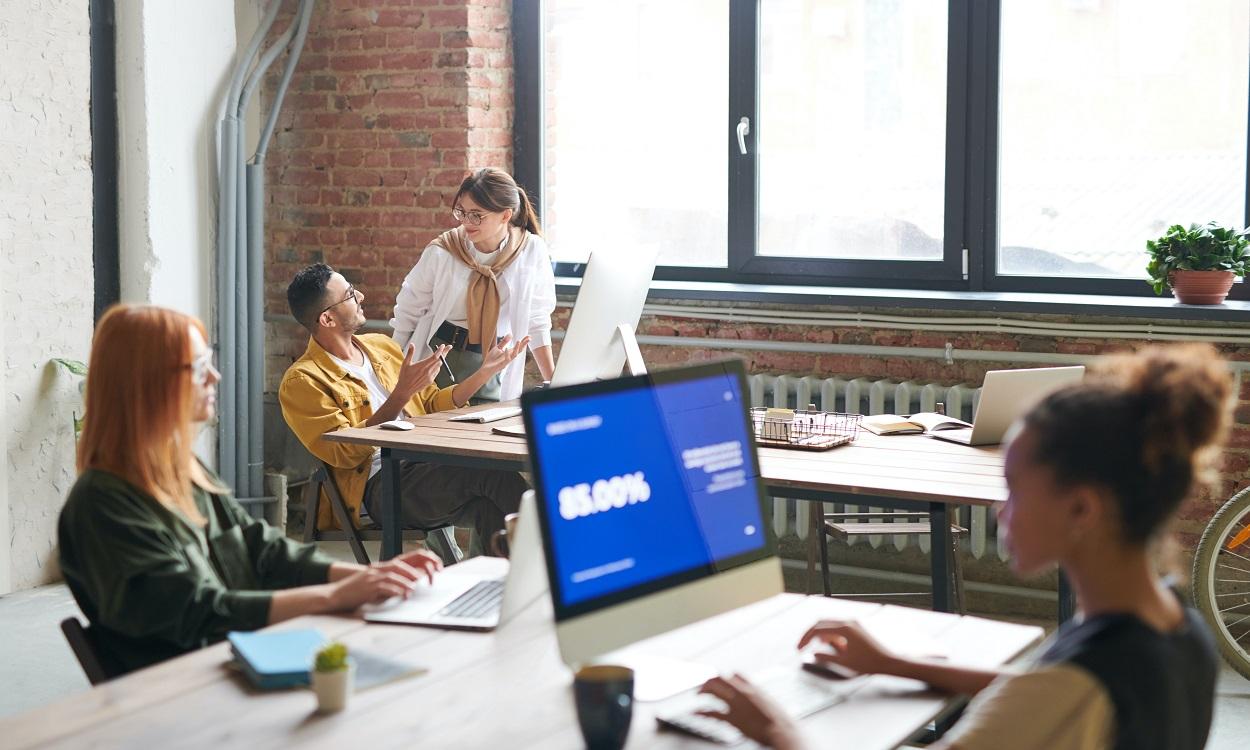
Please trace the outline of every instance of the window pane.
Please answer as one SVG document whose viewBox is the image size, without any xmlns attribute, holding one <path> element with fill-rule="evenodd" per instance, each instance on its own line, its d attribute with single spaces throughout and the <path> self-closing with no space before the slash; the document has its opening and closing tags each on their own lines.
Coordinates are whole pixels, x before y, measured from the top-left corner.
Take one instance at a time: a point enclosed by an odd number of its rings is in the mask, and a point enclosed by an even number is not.
<svg viewBox="0 0 1250 750">
<path fill-rule="evenodd" d="M 1250 57 L 1250 5 L 1243 0 L 1204 0 L 1187 4 L 1169 0 L 1004 0 L 1002 9 L 1000 123 L 999 273 L 1057 276 L 1145 277 L 1145 240 L 1161 235 L 1169 224 L 1214 221 L 1240 226 L 1244 220 L 1246 172 L 1247 62 Z"/>
<path fill-rule="evenodd" d="M 727 257 L 727 195 L 728 3 L 723 0 L 547 0 L 544 22 L 546 122 L 545 221 L 555 260 L 577 262 L 596 249 L 659 245 L 661 265 L 725 266 Z"/>
<path fill-rule="evenodd" d="M 760 254 L 772 256 L 941 260 L 943 253 L 947 31 L 947 3 L 933 0 L 770 0 L 762 4 L 760 163 Z"/>
</svg>

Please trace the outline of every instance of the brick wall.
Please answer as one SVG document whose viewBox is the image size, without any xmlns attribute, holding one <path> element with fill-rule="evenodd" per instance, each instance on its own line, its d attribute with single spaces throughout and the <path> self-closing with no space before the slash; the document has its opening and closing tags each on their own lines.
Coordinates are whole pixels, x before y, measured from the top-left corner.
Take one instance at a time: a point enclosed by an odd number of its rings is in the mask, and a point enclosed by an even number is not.
<svg viewBox="0 0 1250 750">
<path fill-rule="evenodd" d="M 316 4 L 304 50 L 282 110 L 267 164 L 267 205 L 266 312 L 286 314 L 285 285 L 299 267 L 322 260 L 335 266 L 366 292 L 365 310 L 371 318 L 388 318 L 395 291 L 430 239 L 453 225 L 449 202 L 453 191 L 469 170 L 487 165 L 510 169 L 513 96 L 509 2 L 502 0 L 330 0 Z M 282 373 L 269 368 L 270 383 Z M 267 81 L 272 92 L 276 72 Z"/>
<path fill-rule="evenodd" d="M 1132 350 L 1148 342 L 1090 337 L 1058 337 L 995 333 L 951 333 L 887 329 L 729 323 L 673 317 L 645 316 L 638 329 L 641 335 L 680 337 L 689 342 L 689 347 L 641 346 L 648 366 L 667 367 L 734 356 L 743 356 L 748 372 L 826 377 L 845 376 L 941 383 L 945 385 L 981 383 L 987 370 L 1026 366 L 990 359 L 983 361 L 957 360 L 950 364 L 939 360 L 904 357 L 882 357 L 778 351 L 737 351 L 700 347 L 699 339 L 735 339 L 774 342 L 797 342 L 943 349 L 949 342 L 955 349 L 991 352 L 1043 352 L 1061 354 L 1090 355 Z M 1177 529 L 1186 548 L 1191 548 L 1216 509 L 1236 491 L 1250 485 L 1250 378 L 1239 378 L 1238 400 L 1231 437 L 1219 460 L 1219 480 L 1192 499 L 1182 511 Z M 1250 346 L 1218 345 L 1228 360 L 1250 362 Z M 1035 322 L 1047 320 L 1042 316 L 995 316 L 1007 322 L 1014 317 Z M 563 328 L 569 308 L 557 310 L 556 328 Z M 926 312 L 889 310 L 888 314 L 924 316 Z M 1053 317 L 1054 323 L 1080 320 L 1072 317 Z M 1114 322 L 1101 318 L 1079 321 L 1104 323 Z"/>
<path fill-rule="evenodd" d="M 366 311 L 370 319 L 385 320 L 401 281 L 428 240 L 451 225 L 449 194 L 470 167 L 509 166 L 513 101 L 508 3 L 503 0 L 329 0 L 316 7 L 307 47 L 282 114 L 269 163 L 267 312 L 285 315 L 284 285 L 298 267 L 321 259 L 336 266 L 367 292 Z M 678 318 L 645 317 L 640 332 L 646 334 L 685 337 L 690 347 L 643 347 L 649 364 L 660 367 L 727 356 L 724 351 L 698 346 L 701 338 L 839 343 L 905 347 L 944 347 L 948 341 L 958 349 L 1095 354 L 1134 346 L 1135 341 L 1000 334 L 944 334 L 907 330 L 719 323 Z M 946 384 L 981 382 L 985 370 L 1009 365 L 999 362 L 945 362 L 904 357 L 883 358 L 776 351 L 748 355 L 748 370 L 781 374 L 908 379 Z M 1250 384 L 1242 384 L 1236 429 L 1223 456 L 1220 483 L 1187 505 L 1180 526 L 1189 544 L 1219 502 L 1250 482 Z M 267 326 L 268 381 L 271 394 L 284 369 L 303 349 L 307 338 L 297 325 L 275 322 Z M 1250 362 L 1250 348 L 1224 347 L 1229 358 Z M 561 329 L 568 309 L 557 312 L 556 327 Z"/>
</svg>

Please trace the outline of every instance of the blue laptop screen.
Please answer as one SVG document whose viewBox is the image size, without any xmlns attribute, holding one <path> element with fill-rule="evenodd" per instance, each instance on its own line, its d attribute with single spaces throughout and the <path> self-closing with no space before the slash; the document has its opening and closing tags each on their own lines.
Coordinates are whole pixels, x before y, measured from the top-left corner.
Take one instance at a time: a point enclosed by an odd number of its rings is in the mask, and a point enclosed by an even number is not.
<svg viewBox="0 0 1250 750">
<path fill-rule="evenodd" d="M 695 379 L 656 384 L 640 383 L 638 387 L 534 404 L 530 412 L 534 468 L 539 473 L 540 505 L 547 521 L 552 561 L 564 607 L 616 593 L 767 547 L 756 472 L 744 416 L 740 380 L 729 371 Z"/>
</svg>

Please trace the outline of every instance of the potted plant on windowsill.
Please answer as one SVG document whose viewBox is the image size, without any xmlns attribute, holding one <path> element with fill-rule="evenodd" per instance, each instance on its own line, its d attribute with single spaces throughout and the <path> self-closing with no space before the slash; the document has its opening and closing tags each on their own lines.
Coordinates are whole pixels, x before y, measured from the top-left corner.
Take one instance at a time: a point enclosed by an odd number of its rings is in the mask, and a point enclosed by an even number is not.
<svg viewBox="0 0 1250 750">
<path fill-rule="evenodd" d="M 324 646 L 316 652 L 311 677 L 311 686 L 318 699 L 318 709 L 320 713 L 332 713 L 341 711 L 345 708 L 353 687 L 355 667 L 354 661 L 349 658 L 347 647 L 340 642 L 333 642 Z"/>
<path fill-rule="evenodd" d="M 1239 230 L 1222 227 L 1213 221 L 1205 225 L 1191 224 L 1187 229 L 1181 225 L 1172 225 L 1162 237 L 1147 242 L 1147 250 L 1150 257 L 1147 269 L 1150 280 L 1156 294 L 1162 294 L 1166 287 L 1172 288 L 1175 298 L 1183 304 L 1220 304 L 1225 300 L 1235 277 L 1243 277 L 1250 268 L 1250 229 Z"/>
</svg>

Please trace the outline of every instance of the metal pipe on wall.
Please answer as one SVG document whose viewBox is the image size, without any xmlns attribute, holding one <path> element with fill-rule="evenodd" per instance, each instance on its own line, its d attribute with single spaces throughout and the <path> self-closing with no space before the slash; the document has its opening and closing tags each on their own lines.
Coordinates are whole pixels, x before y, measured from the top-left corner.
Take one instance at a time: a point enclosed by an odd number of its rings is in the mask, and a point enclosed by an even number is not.
<svg viewBox="0 0 1250 750">
<path fill-rule="evenodd" d="M 235 64 L 223 107 L 219 147 L 220 151 L 217 280 L 217 327 L 222 375 L 218 429 L 219 473 L 241 500 L 261 500 L 265 494 L 263 457 L 264 295 L 264 153 L 276 124 L 277 116 L 307 35 L 315 0 L 300 0 L 293 22 L 261 53 L 261 47 L 272 28 L 283 0 L 271 0 L 257 29 Z M 246 135 L 242 126 L 251 100 L 271 65 L 286 50 L 288 59 L 254 157 L 247 159 Z"/>
<path fill-rule="evenodd" d="M 235 341 L 238 324 L 238 313 L 236 291 L 239 275 L 238 261 L 239 183 L 242 178 L 239 155 L 242 136 L 239 117 L 239 100 L 245 77 L 276 18 L 282 0 L 272 0 L 247 47 L 237 60 L 223 104 L 219 146 L 220 166 L 218 193 L 217 294 L 217 337 L 222 378 L 219 397 L 218 440 L 219 474 L 228 485 L 239 489 L 239 476 L 235 444 L 238 433 L 237 416 L 237 388 L 238 354 Z"/>
<path fill-rule="evenodd" d="M 247 279 L 246 374 L 246 406 L 241 424 L 239 444 L 246 445 L 245 471 L 241 471 L 240 481 L 247 485 L 249 498 L 264 495 L 263 391 L 264 385 L 264 295 L 264 170 L 267 147 L 276 125 L 277 117 L 304 45 L 316 0 L 301 0 L 297 22 L 293 23 L 275 47 L 274 55 L 265 54 L 245 93 L 255 86 L 275 59 L 278 44 L 289 46 L 289 52 L 282 76 L 276 89 L 270 112 L 259 138 L 256 151 L 246 169 L 247 217 L 248 231 L 246 275 Z"/>
</svg>

